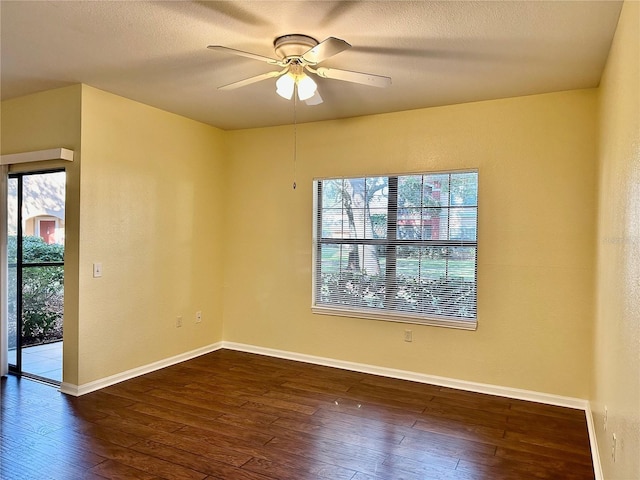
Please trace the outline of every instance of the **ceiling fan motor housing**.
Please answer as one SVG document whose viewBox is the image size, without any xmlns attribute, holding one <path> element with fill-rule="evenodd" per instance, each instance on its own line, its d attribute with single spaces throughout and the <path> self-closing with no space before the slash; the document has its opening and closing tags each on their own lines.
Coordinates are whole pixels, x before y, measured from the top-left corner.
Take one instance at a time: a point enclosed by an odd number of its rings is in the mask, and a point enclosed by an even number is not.
<svg viewBox="0 0 640 480">
<path fill-rule="evenodd" d="M 289 34 L 283 36 L 277 37 L 274 41 L 275 52 L 280 58 L 285 59 L 292 57 L 300 57 L 309 50 L 319 44 L 318 41 L 310 36 L 299 34 Z"/>
</svg>

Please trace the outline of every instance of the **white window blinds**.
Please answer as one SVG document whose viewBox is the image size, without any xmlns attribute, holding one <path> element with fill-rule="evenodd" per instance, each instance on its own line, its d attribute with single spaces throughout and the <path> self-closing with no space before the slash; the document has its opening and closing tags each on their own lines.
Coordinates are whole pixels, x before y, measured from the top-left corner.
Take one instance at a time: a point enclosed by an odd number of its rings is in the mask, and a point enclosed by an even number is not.
<svg viewBox="0 0 640 480">
<path fill-rule="evenodd" d="M 315 181 L 313 311 L 319 313 L 420 323 L 471 329 L 476 328 L 477 312 L 476 275 L 477 261 L 478 175 L 475 171 L 368 177 L 328 179 Z"/>
</svg>

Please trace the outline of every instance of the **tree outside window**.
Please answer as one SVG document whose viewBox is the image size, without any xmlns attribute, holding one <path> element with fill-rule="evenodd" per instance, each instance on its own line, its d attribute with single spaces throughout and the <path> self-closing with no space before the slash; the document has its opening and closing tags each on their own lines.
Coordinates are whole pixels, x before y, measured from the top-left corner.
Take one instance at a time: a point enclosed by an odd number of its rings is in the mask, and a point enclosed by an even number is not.
<svg viewBox="0 0 640 480">
<path fill-rule="evenodd" d="M 317 191 L 314 292 L 314 306 L 369 312 L 374 311 L 409 317 L 412 322 L 424 318 L 449 318 L 466 321 L 476 320 L 477 194 L 477 175 L 476 171 L 429 173 L 412 175 L 365 177 L 321 180 L 316 182 Z"/>
</svg>

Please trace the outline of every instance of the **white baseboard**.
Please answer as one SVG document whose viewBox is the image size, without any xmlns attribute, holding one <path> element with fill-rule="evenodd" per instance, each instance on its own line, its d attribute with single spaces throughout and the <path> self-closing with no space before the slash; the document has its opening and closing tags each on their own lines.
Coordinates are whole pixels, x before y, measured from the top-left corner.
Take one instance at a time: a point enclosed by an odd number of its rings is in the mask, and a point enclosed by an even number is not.
<svg viewBox="0 0 640 480">
<path fill-rule="evenodd" d="M 593 416 L 590 404 L 590 402 L 587 402 L 587 406 L 585 412 L 592 456 L 594 470 L 595 480 L 604 480 L 604 477 L 602 469 L 597 441 L 596 432 Z"/>
<path fill-rule="evenodd" d="M 218 350 L 222 347 L 222 342 L 218 342 L 194 350 L 142 366 L 117 374 L 80 385 L 76 385 L 62 382 L 60 388 L 60 392 L 74 396 L 80 396 L 121 382 L 130 379 L 188 360 Z"/>
<path fill-rule="evenodd" d="M 222 348 L 292 360 L 382 376 L 447 387 L 462 390 L 511 398 L 583 410 L 587 408 L 588 402 L 582 399 L 494 385 L 467 381 L 389 368 L 332 359 L 297 353 L 231 342 L 222 342 Z"/>
</svg>

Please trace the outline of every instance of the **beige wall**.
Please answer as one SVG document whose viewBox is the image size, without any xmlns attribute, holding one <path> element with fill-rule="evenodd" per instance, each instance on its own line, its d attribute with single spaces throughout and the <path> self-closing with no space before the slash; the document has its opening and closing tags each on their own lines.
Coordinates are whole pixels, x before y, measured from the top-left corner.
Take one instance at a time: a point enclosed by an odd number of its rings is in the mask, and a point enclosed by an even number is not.
<svg viewBox="0 0 640 480">
<path fill-rule="evenodd" d="M 228 132 L 229 162 L 226 228 L 231 240 L 225 243 L 224 340 L 477 382 L 583 398 L 589 394 L 593 314 L 596 159 L 596 90 L 582 90 L 334 121 L 298 125 L 298 165 L 293 165 L 293 126 Z M 312 181 L 313 177 L 413 172 L 465 168 L 479 168 L 478 330 L 474 332 L 351 318 L 312 315 L 311 302 Z M 413 343 L 403 342 L 404 328 L 413 329 Z M 298 189 L 291 187 L 295 167 Z"/>
<path fill-rule="evenodd" d="M 86 86 L 78 85 L 2 102 L 2 154 L 65 147 L 75 150 L 74 163 L 51 162 L 14 166 L 24 171 L 64 165 L 67 169 L 64 349 L 63 381 L 72 385 L 81 385 L 220 341 L 222 332 L 222 262 L 221 257 L 224 172 L 222 131 L 215 128 Z M 92 262 L 103 263 L 103 278 L 92 279 Z M 198 309 L 203 315 L 202 323 L 195 324 L 195 313 Z M 176 316 L 183 316 L 183 327 L 175 328 Z"/>
<path fill-rule="evenodd" d="M 74 106 L 82 97 L 82 154 L 81 199 L 67 204 L 80 205 L 81 223 L 68 227 L 68 235 L 79 235 L 76 322 L 70 314 L 65 330 L 65 349 L 65 382 L 80 385 L 203 346 L 219 339 L 472 381 L 585 398 L 588 394 L 591 358 L 595 164 L 596 91 L 588 90 L 493 101 L 298 126 L 298 161 L 293 165 L 293 127 L 225 132 L 85 86 L 72 88 Z M 413 325 L 414 343 L 402 342 L 405 324 L 311 315 L 311 184 L 313 177 L 448 169 L 478 168 L 480 172 L 479 275 L 479 329 L 473 332 Z M 104 278 L 92 279 L 92 262 L 103 262 Z M 206 320 L 199 326 L 192 322 L 195 310 L 202 310 Z M 16 101 L 28 117 L 30 99 Z M 182 314 L 185 326 L 175 329 L 175 317 Z M 295 168 L 298 190 L 291 188 Z M 73 292 L 73 278 L 67 282 L 67 292 Z"/>
<path fill-rule="evenodd" d="M 64 146 L 76 150 L 76 161 L 68 166 L 64 382 L 79 385 L 223 340 L 473 381 L 593 400 L 600 449 L 607 478 L 638 477 L 639 421 L 638 286 L 640 196 L 638 90 L 638 2 L 626 2 L 601 88 L 451 106 L 298 126 L 298 159 L 293 163 L 293 126 L 226 132 L 88 87 L 78 85 L 2 102 L 2 154 Z M 311 314 L 311 263 L 312 179 L 323 176 L 398 173 L 478 167 L 480 174 L 479 257 L 479 328 L 474 332 Z M 610 436 L 615 430 L 624 445 L 615 465 L 609 460 Z M 91 278 L 92 262 L 103 262 L 104 277 Z M 609 431 L 602 431 L 604 404 L 609 408 Z M 403 343 L 403 329 L 412 328 L 415 341 Z M 192 322 L 196 309 L 204 313 L 202 325 Z M 183 315 L 184 327 L 174 328 L 177 315 Z"/>
<path fill-rule="evenodd" d="M 21 168 L 67 167 L 65 346 L 64 382 L 79 385 L 219 341 L 225 340 L 460 379 L 592 399 L 599 446 L 606 479 L 640 478 L 640 359 L 637 348 L 640 343 L 640 227 L 639 2 L 626 1 L 600 88 L 476 103 L 298 126 L 298 159 L 293 165 L 293 126 L 226 132 L 88 87 L 77 85 L 1 102 L 1 154 L 62 147 L 75 150 L 75 162 L 15 166 Z M 473 332 L 311 314 L 311 262 L 312 178 L 325 176 L 397 173 L 478 167 L 480 174 L 479 269 L 479 328 Z M 619 437 L 618 462 L 610 460 L 611 433 Z M 104 278 L 92 279 L 91 268 L 94 261 L 103 262 Z M 414 330 L 414 342 L 402 342 L 405 327 Z M 192 321 L 196 309 L 205 314 L 201 326 Z M 604 405 L 609 409 L 608 430 L 603 429 Z M 174 328 L 177 315 L 183 315 L 184 327 Z"/>
<path fill-rule="evenodd" d="M 595 327 L 594 388 L 591 396 L 598 442 L 605 479 L 640 479 L 640 192 L 640 2 L 625 2 L 599 92 L 600 122 L 599 167 L 599 204 L 597 246 L 597 303 Z M 612 436 L 615 432 L 618 439 L 618 451 L 615 464 L 611 458 Z M 608 408 L 607 431 L 604 430 L 604 406 Z"/>
<path fill-rule="evenodd" d="M 70 163 L 53 161 L 13 165 L 11 171 L 37 170 L 64 167 L 67 173 L 66 184 L 65 283 L 64 332 L 64 381 L 73 384 L 77 384 L 78 378 L 77 372 L 78 332 L 78 271 L 80 206 L 79 197 L 81 155 L 80 127 L 81 123 L 81 85 L 75 85 L 68 87 L 47 91 L 2 102 L 0 111 L 1 153 L 6 154 L 41 150 L 62 147 L 74 150 L 74 161 Z"/>
<path fill-rule="evenodd" d="M 82 141 L 83 155 L 81 185 L 80 269 L 79 274 L 80 304 L 79 385 L 199 348 L 221 340 L 222 328 L 222 262 L 221 257 L 224 171 L 222 153 L 222 131 L 212 127 L 89 87 L 82 86 Z M 92 262 L 102 262 L 104 277 L 97 279 L 92 277 Z M 195 323 L 195 311 L 202 311 L 203 319 L 199 325 Z M 176 328 L 176 316 L 183 316 L 183 327 Z"/>
</svg>

